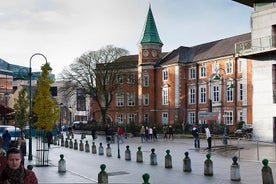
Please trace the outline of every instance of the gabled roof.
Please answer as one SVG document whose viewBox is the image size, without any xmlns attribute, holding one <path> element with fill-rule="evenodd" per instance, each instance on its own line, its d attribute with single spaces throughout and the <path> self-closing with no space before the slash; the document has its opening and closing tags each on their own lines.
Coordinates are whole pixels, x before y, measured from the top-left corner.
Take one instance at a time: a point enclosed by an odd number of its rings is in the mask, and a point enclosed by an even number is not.
<svg viewBox="0 0 276 184">
<path fill-rule="evenodd" d="M 246 41 L 251 39 L 251 33 L 247 33 L 245 34 L 236 36 L 219 40 L 199 45 L 191 47 L 186 47 L 182 46 L 174 50 L 165 56 L 159 63 L 159 65 L 165 64 L 184 63 L 196 62 L 200 61 L 205 60 L 216 58 L 233 55 L 235 54 L 235 44 L 239 42 Z"/>
<path fill-rule="evenodd" d="M 144 26 L 144 30 L 142 34 L 142 37 L 140 43 L 159 43 L 163 45 L 162 41 L 160 39 L 155 22 L 151 9 L 151 7 L 149 7 L 148 13 L 147 15 L 146 22 Z"/>
</svg>

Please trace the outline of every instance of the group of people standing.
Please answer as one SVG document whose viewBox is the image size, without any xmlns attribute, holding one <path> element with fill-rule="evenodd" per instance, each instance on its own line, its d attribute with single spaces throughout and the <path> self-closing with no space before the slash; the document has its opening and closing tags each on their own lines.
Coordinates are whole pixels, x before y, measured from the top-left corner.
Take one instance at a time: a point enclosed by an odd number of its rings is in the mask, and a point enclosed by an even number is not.
<svg viewBox="0 0 276 184">
<path fill-rule="evenodd" d="M 142 126 L 140 130 L 140 132 L 141 142 L 156 141 L 157 141 L 158 137 L 157 136 L 157 132 L 156 127 L 150 128 L 152 127 L 145 126 L 147 127 L 143 126 Z"/>
<path fill-rule="evenodd" d="M 194 147 L 196 148 L 200 148 L 200 142 L 199 131 L 197 125 L 194 125 L 193 130 L 192 128 L 192 133 L 194 140 Z M 206 148 L 211 149 L 211 135 L 210 130 L 207 124 L 205 127 L 205 132 L 208 145 L 208 147 Z"/>
</svg>

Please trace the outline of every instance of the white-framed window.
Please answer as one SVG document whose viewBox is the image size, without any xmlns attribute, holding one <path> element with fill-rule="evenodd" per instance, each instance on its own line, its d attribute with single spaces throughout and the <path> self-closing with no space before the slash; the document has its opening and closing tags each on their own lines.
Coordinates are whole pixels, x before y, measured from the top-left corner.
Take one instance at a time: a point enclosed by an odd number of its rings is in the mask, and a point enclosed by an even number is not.
<svg viewBox="0 0 276 184">
<path fill-rule="evenodd" d="M 213 94 L 212 92 L 213 96 L 213 102 L 220 102 L 220 92 L 219 85 L 213 85 Z"/>
<path fill-rule="evenodd" d="M 122 84 L 123 82 L 123 76 L 121 74 L 117 74 L 116 77 L 116 83 L 118 84 Z"/>
<path fill-rule="evenodd" d="M 199 71 L 200 69 L 200 78 L 206 78 L 207 74 L 207 70 L 205 64 L 204 66 L 200 66 Z"/>
<path fill-rule="evenodd" d="M 144 106 L 148 106 L 150 104 L 149 99 L 149 95 L 150 94 L 146 93 L 144 94 L 143 95 L 143 104 Z"/>
<path fill-rule="evenodd" d="M 226 71 L 225 69 L 226 74 L 232 74 L 233 72 L 233 61 L 229 59 L 230 60 L 227 60 L 226 64 L 225 62 L 225 67 Z"/>
<path fill-rule="evenodd" d="M 203 125 L 207 124 L 207 120 L 199 120 L 199 124 Z"/>
<path fill-rule="evenodd" d="M 147 123 L 145 124 L 149 123 L 149 115 L 150 114 L 146 113 L 144 115 L 144 123 Z"/>
<path fill-rule="evenodd" d="M 199 89 L 199 103 L 206 103 L 206 90 L 207 90 L 205 86 L 200 86 Z"/>
<path fill-rule="evenodd" d="M 239 101 L 243 101 L 243 99 L 244 93 L 243 95 L 244 92 L 243 85 L 241 82 L 239 85 L 238 91 L 239 89 L 239 98 L 238 96 L 239 100 Z"/>
<path fill-rule="evenodd" d="M 196 98 L 196 89 L 194 88 L 190 88 L 189 91 L 189 104 L 195 104 Z"/>
<path fill-rule="evenodd" d="M 128 121 L 127 121 L 130 125 L 130 123 L 134 123 L 135 121 L 135 114 L 128 114 Z"/>
<path fill-rule="evenodd" d="M 127 81 L 128 84 L 134 84 L 135 78 L 134 74 L 133 73 L 129 73 L 131 74 L 128 74 Z"/>
<path fill-rule="evenodd" d="M 124 120 L 123 115 L 124 114 L 119 113 L 117 114 L 116 115 L 116 119 L 118 124 L 123 124 L 123 118 Z"/>
<path fill-rule="evenodd" d="M 163 89 L 162 87 L 162 105 L 168 105 L 169 101 L 168 96 L 168 87 L 164 87 Z"/>
<path fill-rule="evenodd" d="M 162 81 L 167 81 L 168 79 L 168 69 L 166 68 L 165 67 L 162 71 Z"/>
<path fill-rule="evenodd" d="M 189 67 L 189 79 L 196 79 L 196 68 L 195 67 L 191 67 L 190 69 Z"/>
<path fill-rule="evenodd" d="M 116 103 L 116 107 L 124 107 L 124 93 L 117 92 L 115 96 L 116 100 L 115 99 Z"/>
<path fill-rule="evenodd" d="M 241 110 L 239 110 L 237 114 L 238 114 L 238 120 L 240 121 L 244 121 L 243 115 L 243 111 Z"/>
<path fill-rule="evenodd" d="M 233 125 L 233 111 L 225 111 L 224 114 L 224 119 L 225 125 Z"/>
<path fill-rule="evenodd" d="M 233 102 L 233 88 L 228 88 L 227 86 L 227 97 L 226 95 L 227 99 L 226 97 L 227 102 Z"/>
<path fill-rule="evenodd" d="M 167 125 L 168 123 L 168 112 L 162 112 L 162 123 L 163 125 Z"/>
<path fill-rule="evenodd" d="M 143 76 L 143 87 L 148 87 L 149 85 L 149 74 L 148 73 L 144 73 Z"/>
<path fill-rule="evenodd" d="M 128 92 L 127 95 L 127 102 L 128 106 L 135 106 L 135 93 L 133 92 Z"/>
<path fill-rule="evenodd" d="M 195 123 L 195 112 L 188 112 L 188 124 L 192 125 L 193 124 Z"/>
</svg>

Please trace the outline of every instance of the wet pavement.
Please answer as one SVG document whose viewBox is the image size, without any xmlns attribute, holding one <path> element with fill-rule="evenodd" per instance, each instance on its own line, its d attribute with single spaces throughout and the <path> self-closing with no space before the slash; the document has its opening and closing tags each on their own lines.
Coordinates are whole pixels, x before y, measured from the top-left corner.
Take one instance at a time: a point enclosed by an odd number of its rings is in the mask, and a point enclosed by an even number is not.
<svg viewBox="0 0 276 184">
<path fill-rule="evenodd" d="M 214 147 L 211 151 L 211 159 L 213 163 L 214 176 L 204 176 L 204 161 L 206 160 L 207 148 L 207 141 L 202 139 L 200 149 L 193 148 L 193 139 L 188 139 L 160 140 L 153 142 L 142 143 L 138 137 L 125 139 L 124 145 L 115 143 L 111 144 L 112 157 L 105 157 L 107 144 L 104 136 L 99 136 L 95 141 L 98 150 L 99 143 L 102 142 L 104 149 L 104 155 L 92 154 L 91 150 L 92 138 L 89 134 L 83 142 L 87 140 L 90 146 L 90 152 L 81 151 L 55 145 L 51 146 L 49 154 L 49 167 L 40 167 L 34 166 L 33 170 L 36 174 L 40 183 L 97 183 L 97 179 L 101 164 L 106 164 L 106 171 L 109 175 L 108 179 L 110 183 L 128 183 L 130 184 L 143 183 L 142 175 L 147 172 L 150 176 L 149 182 L 152 184 L 182 183 L 197 184 L 201 183 L 208 184 L 229 184 L 236 183 L 243 184 L 262 183 L 262 178 L 261 173 L 262 165 L 261 161 L 264 157 L 270 160 L 269 165 L 272 169 L 272 172 L 276 170 L 275 153 L 275 145 L 267 143 L 260 143 L 242 140 L 230 140 L 228 146 L 223 146 L 221 140 L 213 140 Z M 233 156 L 237 156 L 241 159 L 239 161 L 240 169 L 241 181 L 230 181 L 230 168 Z M 192 173 L 183 172 L 183 161 L 185 152 L 189 152 L 189 156 L 191 160 Z M 64 154 L 64 158 L 66 162 L 67 173 L 58 173 L 58 162 L 60 158 L 60 154 Z M 172 169 L 165 169 L 165 156 L 168 148 L 172 157 Z M 154 166 L 150 164 L 151 148 L 155 148 L 158 164 Z M 136 153 L 139 145 L 143 154 L 143 163 L 136 163 Z M 127 144 L 130 146 L 131 156 L 131 161 L 125 161 L 125 152 Z M 31 164 L 36 165 L 36 153 L 33 148 L 33 161 L 26 161 L 26 165 Z M 79 141 L 81 136 L 76 134 L 75 138 Z M 34 148 L 36 139 L 32 139 Z M 118 149 L 121 157 L 118 160 Z M 274 178 L 276 176 L 273 172 Z"/>
</svg>

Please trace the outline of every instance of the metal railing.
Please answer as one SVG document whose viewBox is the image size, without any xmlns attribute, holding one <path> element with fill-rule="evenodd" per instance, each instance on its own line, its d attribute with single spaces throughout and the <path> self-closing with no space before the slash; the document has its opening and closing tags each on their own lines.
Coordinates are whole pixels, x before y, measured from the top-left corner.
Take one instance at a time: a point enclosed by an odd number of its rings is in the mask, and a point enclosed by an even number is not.
<svg viewBox="0 0 276 184">
<path fill-rule="evenodd" d="M 275 40 L 275 35 L 271 36 L 262 37 L 257 39 L 244 41 L 245 42 L 239 42 L 235 44 L 235 55 L 238 56 L 248 55 L 258 53 L 264 52 L 276 49 L 275 47 L 275 43 L 274 38 Z"/>
</svg>

